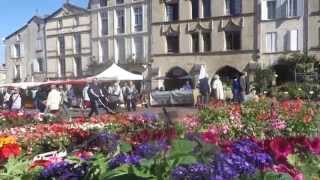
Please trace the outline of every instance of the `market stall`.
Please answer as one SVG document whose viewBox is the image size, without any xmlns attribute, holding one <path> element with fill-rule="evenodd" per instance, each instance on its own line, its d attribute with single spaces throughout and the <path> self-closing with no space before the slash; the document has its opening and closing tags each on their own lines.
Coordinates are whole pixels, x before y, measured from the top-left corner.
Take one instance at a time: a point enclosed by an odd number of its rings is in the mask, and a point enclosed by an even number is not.
<svg viewBox="0 0 320 180">
<path fill-rule="evenodd" d="M 135 74 L 128 71 L 122 68 L 115 64 L 112 64 L 110 67 L 101 73 L 95 76 L 89 78 L 87 79 L 91 79 L 95 78 L 99 80 L 109 80 L 114 81 L 112 80 L 119 81 L 126 81 L 133 80 L 131 81 L 138 80 L 143 80 L 143 76 L 141 75 Z"/>
<path fill-rule="evenodd" d="M 169 105 L 192 105 L 193 103 L 193 95 L 192 91 L 176 90 L 174 91 L 156 91 L 151 93 L 150 98 L 150 102 L 152 106 Z"/>
</svg>

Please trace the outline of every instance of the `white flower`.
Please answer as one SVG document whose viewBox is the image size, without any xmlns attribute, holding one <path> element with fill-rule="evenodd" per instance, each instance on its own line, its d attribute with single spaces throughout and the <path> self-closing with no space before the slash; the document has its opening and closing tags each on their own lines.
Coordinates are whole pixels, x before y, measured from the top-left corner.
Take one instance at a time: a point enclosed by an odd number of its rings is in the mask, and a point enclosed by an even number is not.
<svg viewBox="0 0 320 180">
<path fill-rule="evenodd" d="M 313 95 L 314 93 L 314 91 L 309 91 L 309 94 Z"/>
<path fill-rule="evenodd" d="M 283 93 L 287 95 L 289 93 L 287 91 Z"/>
<path fill-rule="evenodd" d="M 265 91 L 262 93 L 266 94 L 269 92 Z"/>
<path fill-rule="evenodd" d="M 302 89 L 300 88 L 297 89 L 300 91 L 302 91 Z"/>
<path fill-rule="evenodd" d="M 277 78 L 278 76 L 278 74 L 273 75 Z"/>
</svg>

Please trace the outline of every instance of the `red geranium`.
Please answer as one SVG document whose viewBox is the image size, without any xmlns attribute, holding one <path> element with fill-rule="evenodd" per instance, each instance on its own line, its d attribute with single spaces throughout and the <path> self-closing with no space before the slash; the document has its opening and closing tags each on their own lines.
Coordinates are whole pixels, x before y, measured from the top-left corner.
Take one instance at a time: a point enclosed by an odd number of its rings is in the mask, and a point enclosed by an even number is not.
<svg viewBox="0 0 320 180">
<path fill-rule="evenodd" d="M 293 153 L 294 149 L 293 145 L 288 140 L 288 139 L 280 137 L 278 137 L 271 140 L 269 146 L 270 149 L 274 154 L 276 158 L 276 159 L 280 159 L 287 158 L 288 155 L 292 153 Z"/>
<path fill-rule="evenodd" d="M 207 132 L 201 133 L 201 136 L 202 140 L 208 143 L 213 144 L 218 144 L 219 142 L 219 136 L 218 134 L 211 131 L 209 131 Z"/>
<path fill-rule="evenodd" d="M 308 140 L 308 147 L 311 152 L 316 154 L 319 155 L 320 155 L 320 137 L 316 137 L 318 138 L 314 138 L 313 140 Z"/>
<path fill-rule="evenodd" d="M 20 154 L 21 150 L 20 146 L 17 144 L 7 144 L 3 146 L 0 150 L 0 158 L 1 160 L 5 160 L 9 158 L 11 156 L 18 156 Z"/>
</svg>

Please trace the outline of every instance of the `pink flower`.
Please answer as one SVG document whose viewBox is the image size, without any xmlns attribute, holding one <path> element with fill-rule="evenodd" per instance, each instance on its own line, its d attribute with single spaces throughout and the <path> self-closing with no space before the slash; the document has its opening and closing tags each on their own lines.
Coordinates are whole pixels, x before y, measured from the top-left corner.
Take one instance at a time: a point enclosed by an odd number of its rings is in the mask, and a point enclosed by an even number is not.
<svg viewBox="0 0 320 180">
<path fill-rule="evenodd" d="M 204 141 L 207 143 L 214 144 L 218 144 L 219 140 L 219 137 L 217 133 L 213 131 L 206 131 L 208 132 L 201 133 L 201 137 L 203 140 Z"/>
<path fill-rule="evenodd" d="M 271 140 L 269 146 L 270 150 L 275 154 L 276 159 L 280 159 L 287 158 L 288 155 L 294 152 L 294 148 L 290 142 L 286 139 L 281 137 L 278 137 Z"/>
<path fill-rule="evenodd" d="M 314 138 L 313 140 L 308 140 L 308 145 L 307 143 L 309 150 L 313 153 L 314 153 L 318 155 L 320 155 L 320 137 L 316 137 L 318 138 Z"/>
</svg>

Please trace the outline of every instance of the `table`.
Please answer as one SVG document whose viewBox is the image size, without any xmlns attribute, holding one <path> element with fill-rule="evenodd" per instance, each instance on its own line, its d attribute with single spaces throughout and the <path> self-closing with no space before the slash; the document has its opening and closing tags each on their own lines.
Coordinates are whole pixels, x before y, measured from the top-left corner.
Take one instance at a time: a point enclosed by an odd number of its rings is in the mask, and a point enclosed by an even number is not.
<svg viewBox="0 0 320 180">
<path fill-rule="evenodd" d="M 193 95 L 192 91 L 174 90 L 176 91 L 156 91 L 151 93 L 150 96 L 150 100 L 151 106 L 170 105 L 193 105 Z"/>
</svg>

